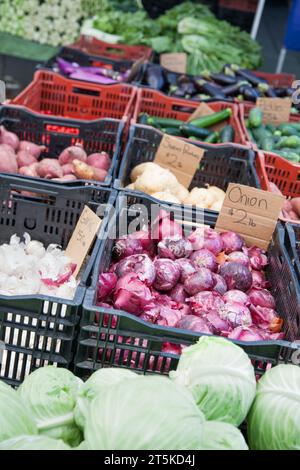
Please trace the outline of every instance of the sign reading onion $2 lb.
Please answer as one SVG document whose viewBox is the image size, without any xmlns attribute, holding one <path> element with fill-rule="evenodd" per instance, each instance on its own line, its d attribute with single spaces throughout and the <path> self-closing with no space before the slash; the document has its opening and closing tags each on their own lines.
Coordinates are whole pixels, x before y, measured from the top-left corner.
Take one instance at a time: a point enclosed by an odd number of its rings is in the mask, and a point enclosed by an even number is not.
<svg viewBox="0 0 300 470">
<path fill-rule="evenodd" d="M 167 135 L 165 134 L 162 139 L 155 156 L 154 162 L 161 166 L 170 170 L 177 178 L 179 182 L 187 188 L 189 187 L 194 176 L 199 167 L 200 162 L 205 152 L 203 149 L 172 136 Z"/>
<path fill-rule="evenodd" d="M 285 200 L 283 196 L 254 188 L 238 184 L 230 183 L 227 189 L 225 198 L 216 225 L 216 229 L 221 232 L 228 231 L 233 231 L 240 234 L 245 240 L 247 244 L 256 246 L 265 250 L 267 249 L 276 225 L 280 211 Z"/>
</svg>

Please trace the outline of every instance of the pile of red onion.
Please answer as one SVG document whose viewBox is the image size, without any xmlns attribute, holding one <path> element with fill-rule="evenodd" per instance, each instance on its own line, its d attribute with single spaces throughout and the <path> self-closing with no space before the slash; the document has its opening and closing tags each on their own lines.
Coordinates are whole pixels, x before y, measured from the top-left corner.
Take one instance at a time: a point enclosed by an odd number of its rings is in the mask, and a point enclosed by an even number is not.
<svg viewBox="0 0 300 470">
<path fill-rule="evenodd" d="M 98 305 L 109 306 L 126 311 L 148 322 L 162 326 L 179 328 L 201 333 L 218 335 L 237 340 L 246 341 L 274 340 L 283 338 L 282 321 L 275 309 L 275 300 L 268 289 L 269 285 L 264 272 L 268 259 L 264 251 L 256 247 L 246 247 L 241 236 L 233 232 L 219 233 L 211 228 L 201 227 L 190 233 L 188 237 L 184 237 L 181 226 L 170 219 L 169 213 L 161 210 L 151 229 L 142 230 L 116 241 L 113 250 L 114 261 L 108 272 L 100 274 L 98 288 Z"/>
<path fill-rule="evenodd" d="M 92 180 L 104 182 L 111 164 L 111 159 L 107 152 L 93 153 L 88 156 L 82 145 L 78 143 L 65 149 L 55 158 L 40 158 L 42 153 L 46 151 L 46 147 L 42 145 L 37 145 L 31 141 L 20 140 L 16 134 L 5 129 L 5 126 L 0 126 L 0 173 L 6 173 L 17 174 L 28 177 L 35 177 L 48 179 L 59 182 L 69 182 L 79 180 Z"/>
</svg>

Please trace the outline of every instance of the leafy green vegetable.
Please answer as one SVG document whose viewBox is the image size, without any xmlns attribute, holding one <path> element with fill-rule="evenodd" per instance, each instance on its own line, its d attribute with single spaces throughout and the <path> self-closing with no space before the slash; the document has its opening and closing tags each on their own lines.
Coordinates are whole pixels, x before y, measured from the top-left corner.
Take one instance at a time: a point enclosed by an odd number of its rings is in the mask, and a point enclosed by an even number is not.
<svg viewBox="0 0 300 470">
<path fill-rule="evenodd" d="M 142 376 L 136 379 L 122 381 L 115 385 L 106 387 L 101 394 L 96 396 L 90 405 L 85 428 L 85 439 L 90 450 L 109 450 L 113 449 L 124 450 L 195 450 L 200 447 L 204 417 L 198 408 L 189 392 L 183 388 L 171 382 L 168 378 L 153 376 Z"/>
<path fill-rule="evenodd" d="M 81 441 L 81 432 L 77 427 L 74 420 L 74 411 L 76 400 L 79 390 L 83 382 L 69 371 L 65 369 L 52 366 L 47 366 L 38 369 L 25 378 L 18 390 L 18 394 L 24 402 L 28 404 L 31 414 L 35 421 L 40 434 L 45 434 L 55 439 L 61 439 L 68 444 L 72 446 L 78 445 Z"/>
<path fill-rule="evenodd" d="M 139 376 L 131 371 L 126 369 L 110 368 L 105 369 L 100 369 L 92 374 L 92 375 L 85 383 L 80 390 L 78 394 L 77 401 L 75 409 L 75 420 L 78 426 L 83 429 L 88 411 L 88 407 L 95 396 L 102 393 L 104 388 L 110 385 L 116 384 L 123 380 L 131 379 L 135 379 Z"/>
<path fill-rule="evenodd" d="M 251 449 L 256 450 L 300 450 L 300 368 L 295 365 L 286 365 L 282 364 L 268 370 L 259 381 L 258 385 L 257 394 L 248 418 L 248 436 Z"/>
<path fill-rule="evenodd" d="M 239 429 L 232 425 L 228 423 L 221 422 L 215 421 L 206 421 L 203 426 L 203 438 L 201 448 L 204 450 L 248 450 L 248 447 L 242 434 Z"/>
<path fill-rule="evenodd" d="M 16 391 L 4 383 L 0 381 L 0 442 L 10 438 L 24 434 L 34 435 L 38 432 L 35 424 L 26 405 L 18 395 Z"/>
<path fill-rule="evenodd" d="M 23 435 L 13 438 L 9 439 L 0 443 L 0 450 L 70 450 L 70 447 L 65 444 L 62 440 L 56 440 L 46 436 L 39 436 Z"/>
<path fill-rule="evenodd" d="M 170 373 L 170 378 L 177 383 L 187 387 L 191 391 L 198 406 L 208 420 L 224 421 L 239 426 L 246 417 L 255 395 L 256 383 L 253 367 L 248 356 L 241 348 L 224 338 L 213 337 L 201 337 L 197 343 L 184 349 L 178 364 L 177 370 Z"/>
</svg>

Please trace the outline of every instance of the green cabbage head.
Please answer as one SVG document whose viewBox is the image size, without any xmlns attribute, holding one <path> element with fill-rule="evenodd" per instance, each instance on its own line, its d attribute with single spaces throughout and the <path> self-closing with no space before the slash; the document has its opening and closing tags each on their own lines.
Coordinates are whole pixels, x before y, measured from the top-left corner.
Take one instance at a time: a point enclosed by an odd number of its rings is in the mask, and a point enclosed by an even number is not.
<svg viewBox="0 0 300 470">
<path fill-rule="evenodd" d="M 197 407 L 190 393 L 185 389 L 171 382 L 168 378 L 155 376 L 141 377 L 131 380 L 124 380 L 115 385 L 105 388 L 101 395 L 97 395 L 91 403 L 87 417 L 85 429 L 85 439 L 90 450 L 197 450 L 201 444 L 204 416 Z"/>
<path fill-rule="evenodd" d="M 123 380 L 138 378 L 138 375 L 131 371 L 126 369 L 114 368 L 102 368 L 92 374 L 92 375 L 85 383 L 80 390 L 78 394 L 77 401 L 75 409 L 75 420 L 78 426 L 83 429 L 84 427 L 87 411 L 91 401 L 96 395 L 101 394 L 104 388 L 110 385 L 116 384 Z"/>
<path fill-rule="evenodd" d="M 260 380 L 258 384 L 257 394 L 248 418 L 248 437 L 250 448 L 254 450 L 300 450 L 300 370 L 299 366 L 293 365 L 281 364 L 267 371 Z"/>
<path fill-rule="evenodd" d="M 72 447 L 78 445 L 81 441 L 81 432 L 76 425 L 74 418 L 74 410 L 78 393 L 83 382 L 66 369 L 52 366 L 47 366 L 38 369 L 26 377 L 24 381 L 18 389 L 18 393 L 22 400 L 28 404 L 31 413 L 36 423 L 39 433 L 47 435 L 55 439 L 61 439 Z"/>
<path fill-rule="evenodd" d="M 256 383 L 254 369 L 247 354 L 238 346 L 230 341 L 220 337 L 202 336 L 197 343 L 184 349 L 178 364 L 177 370 L 170 372 L 170 378 L 176 383 L 187 387 L 192 393 L 199 408 L 204 414 L 207 420 L 213 420 L 225 422 L 238 426 L 244 421 L 254 399 L 256 390 Z"/>
<path fill-rule="evenodd" d="M 70 450 L 70 447 L 65 444 L 62 440 L 56 440 L 51 438 L 47 436 L 37 436 L 23 435 L 4 441 L 0 445 L 0 450 Z"/>
<path fill-rule="evenodd" d="M 203 428 L 203 438 L 202 442 L 201 449 L 206 450 L 248 450 L 248 447 L 242 434 L 239 429 L 232 425 L 228 423 L 221 422 L 215 421 L 205 421 Z"/>
<path fill-rule="evenodd" d="M 33 435 L 38 433 L 37 428 L 33 419 L 28 409 L 25 404 L 14 389 L 4 383 L 5 382 L 0 381 L 0 442 L 22 434 L 26 434 Z"/>
</svg>

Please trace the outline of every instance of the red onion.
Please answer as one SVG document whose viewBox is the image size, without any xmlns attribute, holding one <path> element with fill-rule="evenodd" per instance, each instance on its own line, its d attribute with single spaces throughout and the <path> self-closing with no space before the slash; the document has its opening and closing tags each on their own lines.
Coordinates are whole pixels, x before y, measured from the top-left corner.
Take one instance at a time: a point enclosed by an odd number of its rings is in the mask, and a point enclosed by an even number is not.
<svg viewBox="0 0 300 470">
<path fill-rule="evenodd" d="M 176 328 L 195 331 L 196 332 L 207 334 L 212 334 L 212 330 L 211 330 L 209 325 L 204 318 L 201 318 L 197 316 L 192 315 L 188 315 L 183 317 L 177 322 L 176 327 Z"/>
<path fill-rule="evenodd" d="M 196 272 L 196 269 L 193 264 L 190 260 L 185 258 L 181 258 L 181 259 L 176 260 L 176 264 L 179 265 L 179 266 L 181 270 L 181 275 L 180 282 L 183 283 L 184 283 L 188 276 Z"/>
<path fill-rule="evenodd" d="M 116 285 L 114 297 L 114 307 L 134 314 L 138 316 L 142 313 L 146 305 L 152 300 L 152 296 L 150 290 L 144 283 L 140 281 L 135 273 L 130 273 L 119 279 Z"/>
<path fill-rule="evenodd" d="M 218 311 L 221 317 L 229 322 L 233 327 L 242 326 L 248 326 L 252 324 L 252 320 L 251 316 L 250 311 L 245 305 L 235 302 L 228 302 Z"/>
<path fill-rule="evenodd" d="M 235 328 L 228 336 L 228 338 L 240 341 L 245 341 L 249 342 L 258 341 L 262 341 L 266 338 L 262 335 L 259 329 L 253 325 L 252 325 L 248 327 L 246 327 L 240 326 Z"/>
<path fill-rule="evenodd" d="M 40 146 L 28 141 L 21 141 L 19 146 L 19 150 L 23 150 L 26 151 L 32 155 L 37 159 L 38 159 L 42 152 L 46 150 L 46 147 L 43 145 Z"/>
<path fill-rule="evenodd" d="M 188 258 L 192 251 L 192 246 L 190 242 L 178 235 L 177 236 L 165 238 L 158 243 L 158 256 L 162 258 L 169 258 L 173 260 L 180 258 Z"/>
<path fill-rule="evenodd" d="M 245 305 L 249 305 L 250 303 L 248 295 L 243 292 L 242 291 L 233 289 L 228 291 L 223 295 L 223 301 L 224 299 L 225 303 L 229 303 L 233 302 L 238 303 Z"/>
<path fill-rule="evenodd" d="M 85 162 L 87 161 L 87 155 L 83 148 L 84 147 L 80 144 L 76 144 L 65 149 L 60 153 L 58 160 L 61 165 L 64 165 L 68 163 L 72 163 L 74 159 L 75 160 L 79 160 Z"/>
<path fill-rule="evenodd" d="M 116 241 L 112 251 L 113 255 L 118 259 L 121 259 L 128 256 L 136 254 L 141 254 L 143 251 L 142 242 L 138 239 L 132 239 L 127 237 L 123 237 Z"/>
<path fill-rule="evenodd" d="M 183 285 L 179 283 L 171 290 L 169 294 L 171 298 L 171 299 L 180 304 L 180 303 L 184 303 L 187 297 L 187 294 L 185 290 Z"/>
<path fill-rule="evenodd" d="M 130 240 L 131 239 L 135 239 L 140 241 L 143 249 L 144 250 L 150 254 L 152 254 L 154 250 L 154 244 L 152 239 L 151 238 L 151 234 L 150 230 L 146 229 L 148 230 L 141 230 L 133 233 L 129 235 Z"/>
<path fill-rule="evenodd" d="M 193 295 L 197 294 L 199 292 L 213 289 L 214 284 L 214 280 L 211 271 L 205 268 L 200 268 L 197 272 L 188 276 L 184 283 L 184 287 L 188 294 Z"/>
<path fill-rule="evenodd" d="M 120 260 L 116 267 L 115 272 L 118 278 L 120 278 L 127 274 L 131 272 L 135 272 L 140 280 L 144 282 L 147 286 L 151 286 L 155 279 L 156 274 L 153 262 L 151 260 L 148 255 L 144 254 L 135 254 L 137 255 L 132 255 Z"/>
<path fill-rule="evenodd" d="M 249 268 L 250 266 L 250 261 L 247 255 L 241 251 L 233 251 L 235 252 L 231 252 L 227 257 L 227 261 L 230 262 L 238 262 Z"/>
<path fill-rule="evenodd" d="M 221 295 L 225 294 L 227 290 L 227 286 L 225 281 L 221 275 L 213 273 L 213 279 L 215 284 L 214 285 L 213 290 Z"/>
<path fill-rule="evenodd" d="M 167 258 L 159 258 L 154 261 L 154 265 L 156 273 L 156 275 L 154 283 L 154 287 L 159 290 L 165 291 L 169 291 L 176 285 L 179 280 L 181 273 L 180 267 L 173 261 Z"/>
<path fill-rule="evenodd" d="M 253 322 L 262 329 L 266 329 L 270 331 L 275 333 L 280 332 L 283 324 L 283 320 L 282 320 L 274 309 L 258 306 L 251 305 L 250 308 L 251 313 Z"/>
<path fill-rule="evenodd" d="M 273 309 L 275 309 L 275 302 L 274 298 L 271 293 L 267 290 L 265 289 L 251 289 L 249 293 L 248 294 L 250 302 L 255 306 L 259 306 L 268 308 Z"/>
<path fill-rule="evenodd" d="M 161 240 L 168 237 L 180 236 L 181 238 L 183 235 L 183 231 L 181 226 L 177 223 L 171 220 L 170 213 L 164 210 L 160 210 L 157 219 L 153 222 L 152 231 L 152 239 L 157 239 Z"/>
<path fill-rule="evenodd" d="M 217 268 L 217 263 L 215 255 L 210 251 L 206 249 L 202 249 L 195 251 L 191 254 L 190 259 L 196 268 L 206 268 L 210 270 L 211 271 L 215 271 Z"/>
<path fill-rule="evenodd" d="M 7 131 L 4 126 L 0 126 L 0 143 L 2 144 L 6 144 L 13 148 L 16 151 L 18 149 L 19 145 L 19 139 L 17 135 L 15 133 Z"/>
<path fill-rule="evenodd" d="M 219 314 L 216 312 L 212 311 L 205 315 L 206 322 L 207 321 L 211 328 L 214 334 L 219 335 L 227 336 L 230 331 L 231 331 L 231 327 L 229 323 L 225 320 L 221 318 Z"/>
<path fill-rule="evenodd" d="M 112 273 L 103 273 L 99 275 L 98 286 L 98 300 L 106 299 L 106 297 L 110 296 L 116 286 L 117 282 L 117 278 L 116 274 Z"/>
<path fill-rule="evenodd" d="M 224 303 L 221 297 L 218 293 L 209 291 L 203 291 L 198 293 L 194 296 L 186 300 L 186 301 L 190 306 L 193 314 L 202 316 L 202 315 L 210 312 L 214 310 L 218 310 L 223 307 L 224 307 Z"/>
<path fill-rule="evenodd" d="M 161 307 L 160 309 L 160 313 L 159 317 L 157 321 L 157 324 L 164 326 L 175 327 L 177 323 L 182 317 L 183 316 L 181 311 L 179 310 L 171 309 L 167 307 Z"/>
<path fill-rule="evenodd" d="M 249 269 L 240 263 L 232 262 L 227 262 L 220 267 L 219 274 L 225 279 L 227 286 L 229 290 L 234 289 L 242 290 L 246 292 L 251 288 L 252 284 L 252 275 Z"/>
<path fill-rule="evenodd" d="M 257 247 L 252 247 L 248 249 L 244 247 L 244 252 L 246 252 L 250 260 L 251 268 L 259 271 L 263 269 L 268 263 L 268 259 L 264 251 L 261 249 Z"/>
<path fill-rule="evenodd" d="M 253 287 L 258 288 L 265 288 L 269 287 L 269 283 L 270 282 L 266 281 L 265 274 L 263 271 L 260 271 L 252 270 Z"/>
<path fill-rule="evenodd" d="M 230 231 L 225 232 L 221 233 L 221 236 L 224 248 L 223 248 L 226 254 L 228 254 L 235 251 L 240 251 L 242 248 L 244 244 L 242 237 L 234 232 Z"/>
<path fill-rule="evenodd" d="M 223 249 L 223 245 L 221 237 L 219 233 L 214 230 L 210 228 L 203 228 L 201 227 L 190 233 L 188 239 L 192 244 L 193 250 L 198 250 L 203 248 L 207 249 L 213 253 L 213 254 L 218 255 Z"/>
<path fill-rule="evenodd" d="M 181 354 L 181 345 L 179 345 L 171 343 L 163 343 L 162 350 L 162 352 L 170 354 L 179 355 Z"/>
</svg>

